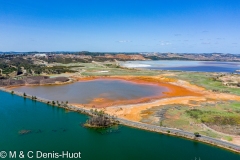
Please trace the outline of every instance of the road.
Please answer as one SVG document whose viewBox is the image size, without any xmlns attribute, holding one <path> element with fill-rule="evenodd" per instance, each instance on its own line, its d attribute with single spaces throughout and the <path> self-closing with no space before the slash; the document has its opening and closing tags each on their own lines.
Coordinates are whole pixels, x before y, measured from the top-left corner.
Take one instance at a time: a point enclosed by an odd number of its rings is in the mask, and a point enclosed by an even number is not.
<svg viewBox="0 0 240 160">
<path fill-rule="evenodd" d="M 123 119 L 117 118 L 117 120 L 119 120 L 121 124 L 137 128 L 153 131 L 155 132 L 166 133 L 170 131 L 170 133 L 174 135 L 188 138 L 196 140 L 205 142 L 219 146 L 223 146 L 223 147 L 235 150 L 239 152 L 240 150 L 240 146 L 224 141 L 216 139 L 206 136 L 201 135 L 201 137 L 195 137 L 194 133 L 189 132 L 177 129 L 152 125 L 139 122 L 135 122 Z"/>
</svg>

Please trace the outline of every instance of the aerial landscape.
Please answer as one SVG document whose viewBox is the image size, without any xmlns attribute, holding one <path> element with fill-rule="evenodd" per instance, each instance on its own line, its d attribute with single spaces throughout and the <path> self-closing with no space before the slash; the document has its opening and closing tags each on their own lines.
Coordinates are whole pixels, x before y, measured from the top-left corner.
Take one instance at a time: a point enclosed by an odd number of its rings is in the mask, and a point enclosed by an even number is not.
<svg viewBox="0 0 240 160">
<path fill-rule="evenodd" d="M 0 0 L 0 75 L 0 159 L 159 159 L 170 160 L 174 159 L 193 160 L 227 159 L 240 160 L 240 51 L 239 36 L 240 30 L 239 12 L 240 2 L 223 0 L 206 2 L 185 0 L 155 1 L 104 1 L 99 0 L 86 2 L 74 1 L 38 1 L 16 0 L 6 1 Z"/>
</svg>

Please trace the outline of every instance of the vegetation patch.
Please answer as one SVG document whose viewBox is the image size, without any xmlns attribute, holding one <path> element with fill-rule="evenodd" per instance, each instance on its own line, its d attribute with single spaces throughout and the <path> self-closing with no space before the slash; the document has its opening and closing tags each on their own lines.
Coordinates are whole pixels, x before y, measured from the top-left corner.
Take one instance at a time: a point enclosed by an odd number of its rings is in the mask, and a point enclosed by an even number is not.
<svg viewBox="0 0 240 160">
<path fill-rule="evenodd" d="M 68 66 L 70 67 L 62 66 L 54 66 L 52 67 L 46 67 L 44 70 L 45 73 L 52 74 L 59 74 L 68 72 L 69 73 L 73 73 L 78 72 L 71 69 L 72 68 L 76 67 L 74 66 Z"/>
<path fill-rule="evenodd" d="M 147 123 L 155 125 L 162 125 L 160 126 L 175 128 L 180 129 L 194 133 L 197 132 L 201 135 L 209 136 L 215 138 L 223 139 L 228 141 L 232 141 L 234 139 L 230 136 L 227 136 L 220 133 L 225 133 L 233 135 L 240 135 L 239 124 L 239 117 L 240 103 L 236 101 L 221 101 L 213 103 L 201 102 L 196 103 L 193 100 L 191 104 L 195 103 L 194 109 L 190 109 L 188 105 L 176 104 L 170 105 L 156 106 L 142 112 L 143 118 L 141 121 Z"/>
<path fill-rule="evenodd" d="M 175 75 L 168 76 L 171 77 L 184 80 L 189 82 L 192 84 L 200 86 L 212 91 L 216 92 L 225 93 L 230 93 L 238 95 L 240 95 L 240 89 L 238 88 L 233 88 L 229 86 L 223 84 L 221 80 L 219 78 L 223 74 L 217 73 L 213 73 L 195 72 L 183 72 L 179 73 L 175 72 Z"/>
<path fill-rule="evenodd" d="M 94 128 L 106 128 L 116 125 L 120 124 L 119 123 L 115 118 L 104 113 L 104 111 L 91 110 L 91 116 L 86 122 L 84 125 L 85 127 Z"/>
<path fill-rule="evenodd" d="M 187 110 L 186 113 L 192 118 L 200 120 L 203 123 L 214 125 L 240 125 L 240 116 L 231 112 L 229 112 L 226 114 L 222 114 L 222 112 L 206 111 L 201 110 L 197 109 L 190 109 L 192 110 Z"/>
</svg>

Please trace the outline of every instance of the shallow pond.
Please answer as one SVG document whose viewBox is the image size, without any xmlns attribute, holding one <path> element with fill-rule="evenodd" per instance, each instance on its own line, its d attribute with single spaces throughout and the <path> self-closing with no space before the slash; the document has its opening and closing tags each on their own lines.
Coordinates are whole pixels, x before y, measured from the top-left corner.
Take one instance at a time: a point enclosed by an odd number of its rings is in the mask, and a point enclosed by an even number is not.
<svg viewBox="0 0 240 160">
<path fill-rule="evenodd" d="M 147 97 L 159 96 L 162 95 L 162 92 L 167 91 L 167 88 L 155 85 L 149 84 L 150 85 L 144 84 L 140 84 L 127 81 L 123 80 L 115 80 L 99 79 L 94 80 L 84 81 L 70 84 L 62 85 L 38 86 L 27 86 L 19 87 L 14 89 L 15 91 L 24 92 L 31 95 L 51 100 L 60 101 L 68 101 L 71 103 L 76 103 L 85 104 L 89 103 L 93 101 L 97 98 L 101 99 L 106 99 L 111 101 L 120 100 L 132 100 Z"/>
</svg>

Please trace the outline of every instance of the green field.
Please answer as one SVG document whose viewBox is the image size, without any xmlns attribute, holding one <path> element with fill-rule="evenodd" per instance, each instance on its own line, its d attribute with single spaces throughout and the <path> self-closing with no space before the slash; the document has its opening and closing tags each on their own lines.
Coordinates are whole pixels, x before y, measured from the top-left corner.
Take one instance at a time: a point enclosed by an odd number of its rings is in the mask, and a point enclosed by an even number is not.
<svg viewBox="0 0 240 160">
<path fill-rule="evenodd" d="M 127 75 L 132 76 L 151 76 L 158 75 L 162 72 L 158 71 L 145 70 L 135 69 L 123 68 L 115 64 L 117 63 L 114 62 L 95 62 L 91 63 L 79 63 L 61 64 L 55 64 L 59 66 L 60 65 L 64 66 L 71 67 L 71 69 L 77 71 L 80 75 L 85 76 L 123 76 Z M 77 67 L 79 66 L 81 66 L 82 67 Z M 75 65 L 76 67 L 74 67 Z"/>
<path fill-rule="evenodd" d="M 159 106 L 154 107 L 149 109 L 142 112 L 144 114 L 148 113 L 148 115 L 144 116 L 141 121 L 146 123 L 179 129 L 191 132 L 198 132 L 203 135 L 209 136 L 215 138 L 222 138 L 226 140 L 231 141 L 232 137 L 218 132 L 222 132 L 229 134 L 233 134 L 231 131 L 224 131 L 225 126 L 229 126 L 228 129 L 231 128 L 239 129 L 240 125 L 240 102 L 232 101 L 227 102 L 221 102 L 213 104 L 211 103 L 204 103 L 192 102 L 193 106 L 182 105 L 178 104 Z M 204 126 L 203 123 L 209 126 L 215 125 L 223 128 L 223 130 L 216 132 Z M 164 108 L 166 110 L 162 116 L 165 119 L 156 121 L 156 117 L 159 117 L 158 112 Z M 235 134 L 240 134 L 240 129 L 234 133 Z M 151 120 L 155 119 L 155 121 Z"/>
<path fill-rule="evenodd" d="M 238 88 L 233 88 L 223 85 L 222 82 L 216 80 L 216 77 L 220 74 L 197 72 L 171 72 L 175 74 L 176 75 L 170 77 L 173 78 L 185 80 L 191 83 L 205 88 L 209 90 L 215 90 L 219 92 L 228 92 L 233 94 L 240 95 L 240 89 Z M 170 71 L 169 73 L 171 73 Z"/>
</svg>

